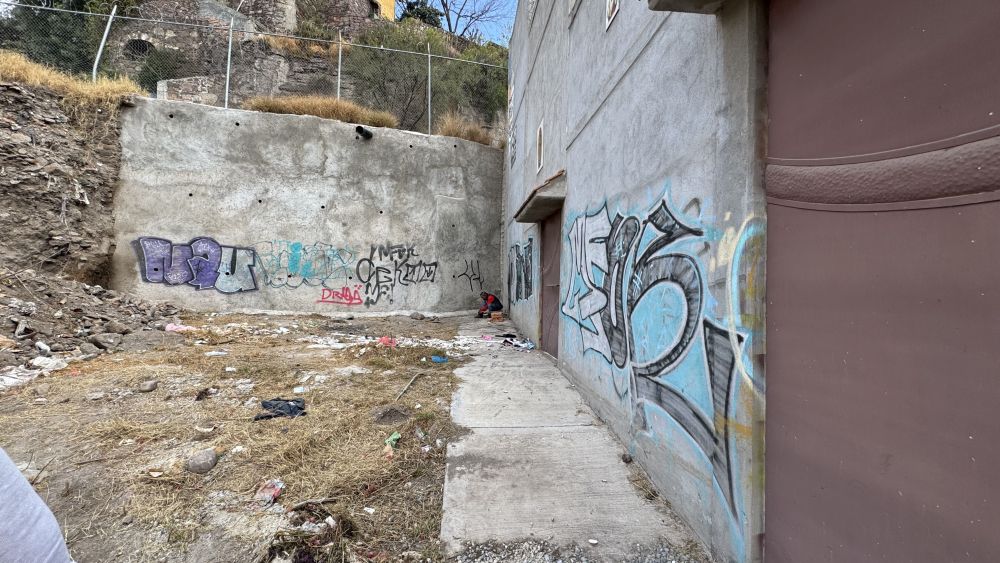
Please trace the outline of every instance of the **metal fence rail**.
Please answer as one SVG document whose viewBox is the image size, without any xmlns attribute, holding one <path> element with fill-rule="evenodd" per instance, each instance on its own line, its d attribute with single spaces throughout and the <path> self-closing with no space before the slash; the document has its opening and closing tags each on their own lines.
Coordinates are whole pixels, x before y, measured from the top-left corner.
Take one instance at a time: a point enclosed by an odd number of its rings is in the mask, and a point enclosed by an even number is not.
<svg viewBox="0 0 1000 563">
<path fill-rule="evenodd" d="M 250 98 L 261 96 L 321 95 L 345 99 L 371 109 L 386 111 L 395 115 L 401 128 L 432 133 L 437 120 L 451 111 L 490 127 L 499 127 L 506 106 L 507 70 L 501 66 L 432 53 L 429 44 L 425 53 L 348 42 L 343 39 L 324 40 L 256 30 L 253 21 L 233 10 L 227 22 L 216 18 L 211 23 L 148 18 L 132 9 L 124 13 L 111 6 L 108 14 L 90 13 L 0 0 L 0 49 L 22 53 L 31 59 L 73 75 L 95 79 L 99 76 L 123 76 L 131 78 L 154 97 L 226 107 L 239 107 Z"/>
</svg>

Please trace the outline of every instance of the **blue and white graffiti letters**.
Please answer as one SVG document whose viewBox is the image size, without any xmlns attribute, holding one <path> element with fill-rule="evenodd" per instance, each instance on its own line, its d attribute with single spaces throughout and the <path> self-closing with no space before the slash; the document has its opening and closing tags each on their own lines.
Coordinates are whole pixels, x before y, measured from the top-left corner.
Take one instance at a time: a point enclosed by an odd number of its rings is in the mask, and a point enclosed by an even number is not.
<svg viewBox="0 0 1000 563">
<path fill-rule="evenodd" d="M 462 274 L 453 277 L 458 278 L 456 279 L 466 278 L 469 284 L 470 291 L 477 292 L 481 291 L 483 287 L 483 278 L 481 274 L 481 268 L 478 260 L 465 260 L 465 269 Z"/>
<path fill-rule="evenodd" d="M 687 250 L 704 237 L 703 230 L 685 224 L 675 217 L 663 199 L 645 216 L 609 214 L 606 206 L 576 218 L 567 230 L 573 274 L 560 310 L 578 326 L 583 348 L 595 351 L 627 375 L 624 379 L 613 378 L 619 396 L 630 395 L 634 414 L 639 425 L 646 429 L 645 408 L 658 408 L 667 413 L 688 434 L 710 463 L 713 475 L 730 510 L 735 515 L 729 424 L 737 361 L 744 338 L 705 316 L 707 294 L 698 260 Z M 707 382 L 708 390 L 694 391 L 702 382 Z"/>
<path fill-rule="evenodd" d="M 530 299 L 533 294 L 533 239 L 529 238 L 523 245 L 515 244 L 510 247 L 508 254 L 508 298 L 512 303 L 524 299 Z"/>
<path fill-rule="evenodd" d="M 344 286 L 353 275 L 357 252 L 347 247 L 338 247 L 330 244 L 319 242 L 307 245 L 301 242 L 277 240 L 255 243 L 262 276 L 267 286 L 275 288 L 296 288 L 302 285 L 338 289 Z"/>
<path fill-rule="evenodd" d="M 153 237 L 140 237 L 135 243 L 140 265 L 140 276 L 145 282 L 172 285 L 189 284 L 200 290 L 213 288 L 222 293 L 234 293 L 258 289 L 254 270 L 256 257 L 254 249 L 223 246 L 210 237 L 199 237 L 186 244 L 174 244 L 169 240 Z"/>
<path fill-rule="evenodd" d="M 434 282 L 438 267 L 438 261 L 427 262 L 420 258 L 412 245 L 398 244 L 394 245 L 371 245 L 369 256 L 357 262 L 356 273 L 358 279 L 365 287 L 365 305 L 369 307 L 378 304 L 383 298 L 387 298 L 389 303 L 393 303 L 393 293 L 398 286 L 406 286 Z"/>
</svg>

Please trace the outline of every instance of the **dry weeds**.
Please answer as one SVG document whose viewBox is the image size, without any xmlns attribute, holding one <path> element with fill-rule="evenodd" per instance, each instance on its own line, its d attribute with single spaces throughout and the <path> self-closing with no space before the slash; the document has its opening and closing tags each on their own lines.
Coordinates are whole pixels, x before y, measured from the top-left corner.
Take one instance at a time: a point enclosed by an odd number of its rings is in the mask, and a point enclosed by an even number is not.
<svg viewBox="0 0 1000 563">
<path fill-rule="evenodd" d="M 0 81 L 16 82 L 28 86 L 47 88 L 62 97 L 63 109 L 72 117 L 77 117 L 84 113 L 96 110 L 108 111 L 113 114 L 117 111 L 122 102 L 134 95 L 143 95 L 144 91 L 135 83 L 127 78 L 115 78 L 99 77 L 96 82 L 71 76 L 46 66 L 33 62 L 21 54 L 0 49 Z"/>
<path fill-rule="evenodd" d="M 203 530 L 205 509 L 222 493 L 241 498 L 246 512 L 257 513 L 251 499 L 261 481 L 277 477 L 288 486 L 279 501 L 286 507 L 314 498 L 324 501 L 304 507 L 318 517 L 333 515 L 344 526 L 324 539 L 324 555 L 350 550 L 368 558 L 414 550 L 434 559 L 441 557 L 436 541 L 440 526 L 445 450 L 441 446 L 461 432 L 449 419 L 450 396 L 457 379 L 451 373 L 461 360 L 435 365 L 428 357 L 444 351 L 430 347 L 353 347 L 341 350 L 307 349 L 295 333 L 284 336 L 224 336 L 213 330 L 187 333 L 187 348 L 105 356 L 46 377 L 48 404 L 36 405 L 30 387 L 0 398 L 0 425 L 9 435 L 37 432 L 61 436 L 77 448 L 77 455 L 63 464 L 100 464 L 109 488 L 126 492 L 128 514 L 147 527 L 165 529 L 173 544 L 191 543 Z M 244 406 L 249 399 L 290 398 L 304 396 L 308 415 L 252 422 L 260 401 Z M 416 374 L 421 374 L 398 402 L 414 415 L 396 426 L 379 426 L 370 414 L 375 408 L 392 403 L 401 389 Z M 273 547 L 269 542 L 257 546 L 262 560 L 283 550 L 319 550 L 315 539 L 294 531 L 282 532 Z M 191 452 L 211 447 L 221 454 L 219 464 L 207 475 L 195 475 L 182 468 Z M 396 430 L 402 435 L 391 459 L 386 459 L 384 441 Z M 140 381 L 158 379 L 160 388 L 149 394 L 133 393 Z M 239 393 L 239 380 L 253 380 L 253 391 Z M 350 374 L 336 368 L 359 366 L 372 371 Z M 227 349 L 228 356 L 206 357 L 205 351 Z M 87 393 L 104 391 L 104 400 L 86 400 Z M 202 389 L 218 389 L 203 400 L 195 400 Z M 309 388 L 304 394 L 294 396 L 292 389 L 300 384 Z M 324 332 L 318 320 L 306 332 Z M 326 375 L 326 381 L 317 384 L 315 374 Z M 215 341 L 195 346 L 196 340 Z M 386 326 L 376 322 L 374 331 Z"/>
<path fill-rule="evenodd" d="M 328 119 L 334 119 L 346 122 L 379 127 L 387 127 L 394 128 L 398 126 L 398 120 L 392 113 L 370 109 L 349 101 L 332 97 L 311 95 L 303 96 L 255 97 L 243 102 L 243 109 L 282 114 L 310 115 Z"/>
<path fill-rule="evenodd" d="M 455 137 L 479 143 L 484 145 L 491 146 L 492 140 L 490 133 L 481 124 L 466 118 L 455 112 L 448 112 L 438 120 L 437 126 L 435 132 L 438 135 Z"/>
<path fill-rule="evenodd" d="M 341 47 L 339 43 L 302 40 L 289 37 L 266 35 L 264 40 L 274 51 L 293 56 L 306 58 L 311 57 L 321 57 L 336 61 Z M 345 57 L 350 51 L 350 44 L 343 43 L 343 53 Z"/>
</svg>

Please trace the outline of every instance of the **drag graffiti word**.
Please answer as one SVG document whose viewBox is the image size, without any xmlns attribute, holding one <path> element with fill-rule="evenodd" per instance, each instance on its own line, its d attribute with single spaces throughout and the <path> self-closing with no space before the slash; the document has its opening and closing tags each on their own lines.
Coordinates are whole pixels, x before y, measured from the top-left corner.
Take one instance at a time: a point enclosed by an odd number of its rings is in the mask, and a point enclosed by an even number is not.
<svg viewBox="0 0 1000 563">
<path fill-rule="evenodd" d="M 513 302 L 531 298 L 533 291 L 533 271 L 532 267 L 533 255 L 533 238 L 528 238 L 527 242 L 523 245 L 516 244 L 511 246 L 508 253 L 508 298 Z"/>
<path fill-rule="evenodd" d="M 344 305 L 351 306 L 360 305 L 364 303 L 360 293 L 361 285 L 359 284 L 352 289 L 346 286 L 338 290 L 335 289 L 323 288 L 321 292 L 321 296 L 317 303 L 323 303 Z"/>
<path fill-rule="evenodd" d="M 364 285 L 365 293 L 364 303 L 366 307 L 378 304 L 383 298 L 387 298 L 389 303 L 393 303 L 393 295 L 396 287 L 434 282 L 438 267 L 438 262 L 424 262 L 411 245 L 397 244 L 395 245 L 371 245 L 369 256 L 358 261 L 356 269 L 357 279 Z"/>
<path fill-rule="evenodd" d="M 463 273 L 453 277 L 460 279 L 464 277 L 469 281 L 470 291 L 477 292 L 482 290 L 484 281 L 482 277 L 480 264 L 478 260 L 465 260 L 466 265 Z"/>
<path fill-rule="evenodd" d="M 273 288 L 296 288 L 303 285 L 315 287 L 319 286 L 330 289 L 338 289 L 353 276 L 353 269 L 357 252 L 351 249 L 320 242 L 307 245 L 301 242 L 281 240 L 272 240 L 255 244 L 264 283 Z"/>
<path fill-rule="evenodd" d="M 618 214 L 610 218 L 606 204 L 597 212 L 577 217 L 568 230 L 573 275 L 560 311 L 578 325 L 584 349 L 594 350 L 615 366 L 628 371 L 628 390 L 615 385 L 620 395 L 631 394 L 633 408 L 641 426 L 645 428 L 645 407 L 654 405 L 669 414 L 686 432 L 711 463 L 713 475 L 734 517 L 736 513 L 730 446 L 729 418 L 739 350 L 745 338 L 702 316 L 707 295 L 698 262 L 692 255 L 676 249 L 676 243 L 704 237 L 701 229 L 685 225 L 674 216 L 663 199 L 643 218 Z M 707 397 L 699 401 L 677 381 L 690 379 L 709 382 Z M 678 325 L 672 335 L 649 334 L 672 320 Z M 690 350 L 698 350 L 703 355 L 696 361 L 685 361 Z"/>
<path fill-rule="evenodd" d="M 187 244 L 174 244 L 169 240 L 153 237 L 141 237 L 133 243 L 140 263 L 140 275 L 144 282 L 172 285 L 189 284 L 200 290 L 213 288 L 222 293 L 228 294 L 258 289 L 254 270 L 256 257 L 254 249 L 223 246 L 211 238 L 205 237 L 196 238 Z"/>
</svg>

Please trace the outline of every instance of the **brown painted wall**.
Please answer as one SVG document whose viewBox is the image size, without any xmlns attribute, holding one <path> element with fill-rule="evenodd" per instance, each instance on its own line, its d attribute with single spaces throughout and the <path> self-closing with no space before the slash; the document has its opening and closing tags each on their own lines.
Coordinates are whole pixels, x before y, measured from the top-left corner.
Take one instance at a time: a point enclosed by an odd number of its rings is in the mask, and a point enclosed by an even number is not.
<svg viewBox="0 0 1000 563">
<path fill-rule="evenodd" d="M 1000 5 L 996 0 L 884 0 L 772 0 L 770 10 L 767 292 L 768 383 L 765 559 L 769 563 L 893 561 L 897 562 L 1000 561 L 1000 490 L 994 477 L 1000 460 L 1000 424 L 997 419 L 1000 389 L 1000 150 Z"/>
<path fill-rule="evenodd" d="M 769 161 L 791 165 L 790 160 L 836 159 L 859 161 L 883 158 L 882 151 L 925 152 L 918 145 L 936 142 L 936 147 L 968 141 L 957 136 L 991 136 L 1000 133 L 1000 2 L 993 0 L 772 0 L 770 9 L 769 126 Z"/>
</svg>

